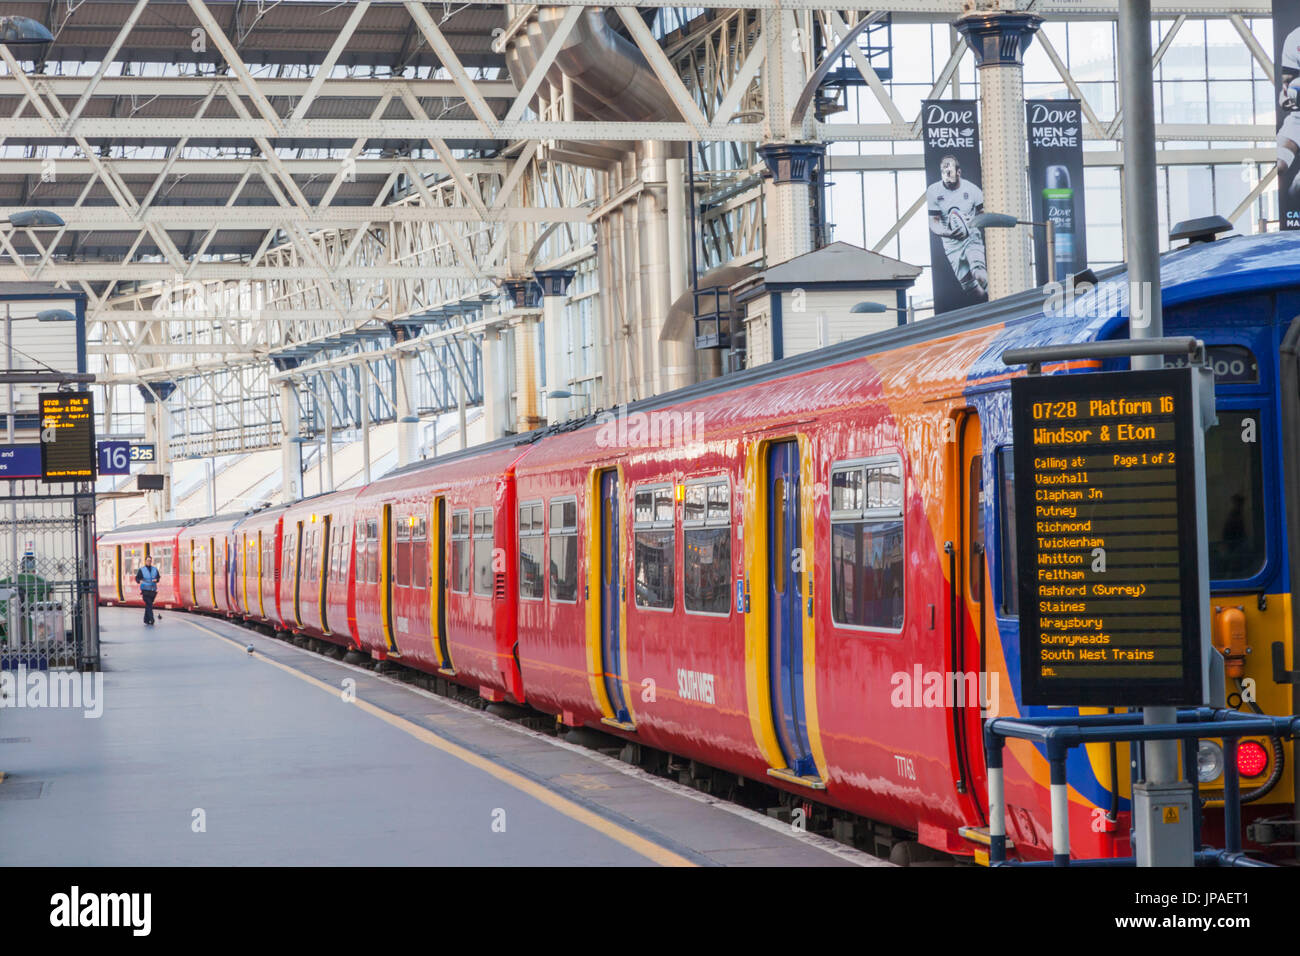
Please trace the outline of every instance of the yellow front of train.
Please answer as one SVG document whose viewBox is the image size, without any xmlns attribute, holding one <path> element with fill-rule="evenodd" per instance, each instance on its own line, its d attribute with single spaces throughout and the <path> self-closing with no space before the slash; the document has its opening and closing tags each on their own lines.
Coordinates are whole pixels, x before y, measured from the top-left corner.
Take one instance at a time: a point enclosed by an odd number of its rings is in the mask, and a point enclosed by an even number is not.
<svg viewBox="0 0 1300 956">
<path fill-rule="evenodd" d="M 1223 657 L 1227 706 L 1245 713 L 1284 715 L 1295 712 L 1291 674 L 1296 668 L 1293 653 L 1291 594 L 1213 594 L 1210 610 L 1211 638 L 1216 651 Z M 1284 845 L 1300 839 L 1295 822 L 1295 742 L 1266 737 L 1243 737 L 1235 757 L 1239 774 L 1247 843 L 1276 850 L 1280 856 L 1295 856 L 1296 848 Z M 1226 757 L 1223 739 L 1207 738 L 1199 743 L 1196 771 L 1211 828 L 1221 820 L 1223 793 Z"/>
</svg>

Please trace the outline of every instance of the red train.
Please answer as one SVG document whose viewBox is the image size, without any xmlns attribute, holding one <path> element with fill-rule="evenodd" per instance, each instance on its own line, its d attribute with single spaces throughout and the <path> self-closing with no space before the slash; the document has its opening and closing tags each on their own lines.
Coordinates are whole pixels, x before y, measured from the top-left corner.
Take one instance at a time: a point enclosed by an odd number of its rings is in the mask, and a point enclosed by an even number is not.
<svg viewBox="0 0 1300 956">
<path fill-rule="evenodd" d="M 448 677 L 491 700 L 527 704 L 571 726 L 589 726 L 917 834 L 921 843 L 958 856 L 980 854 L 987 803 L 981 728 L 985 716 L 1029 713 L 1016 698 L 1018 656 L 1008 372 L 999 360 L 1006 348 L 1124 336 L 1125 320 L 1113 315 L 1044 316 L 1042 295 L 1029 293 L 985 307 L 898 329 L 686 389 L 569 427 L 513 437 L 402 470 L 367 486 L 246 515 L 117 531 L 100 537 L 100 596 L 105 603 L 131 602 L 138 595 L 128 578 L 146 546 L 163 564 L 162 606 L 184 606 L 267 623 Z M 1165 258 L 1166 332 L 1266 341 L 1278 333 L 1275 313 L 1262 307 L 1229 322 L 1211 309 L 1253 291 L 1300 285 L 1295 238 L 1272 236 L 1203 245 Z M 1071 847 L 1080 858 L 1128 854 L 1127 762 L 1092 747 L 1069 762 Z M 1046 760 L 1031 744 L 1012 743 L 1007 752 L 1008 833 L 1021 858 L 1051 857 Z M 1267 563 L 1263 590 L 1286 591 L 1281 567 Z M 1294 800 L 1288 780 L 1271 789 L 1271 809 Z M 1126 289 L 1124 271 L 1113 270 L 1097 291 Z M 1221 299 L 1211 278 L 1234 278 L 1234 299 Z M 1210 461 L 1210 474 L 1242 473 L 1233 463 Z M 1273 713 L 1288 708 L 1282 697 L 1260 697 Z M 1227 384 L 1228 404 L 1250 391 Z M 1215 595 L 1241 585 L 1231 574 Z"/>
</svg>

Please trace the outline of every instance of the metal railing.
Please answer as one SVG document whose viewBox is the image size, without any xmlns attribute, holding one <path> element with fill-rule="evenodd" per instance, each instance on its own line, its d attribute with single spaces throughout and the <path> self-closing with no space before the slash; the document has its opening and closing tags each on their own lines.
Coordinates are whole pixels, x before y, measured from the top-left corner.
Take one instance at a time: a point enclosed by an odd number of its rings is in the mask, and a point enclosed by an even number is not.
<svg viewBox="0 0 1300 956">
<path fill-rule="evenodd" d="M 1288 739 L 1300 734 L 1300 716 L 1274 717 L 1206 707 L 1178 710 L 1177 724 L 1144 724 L 1136 713 L 1004 718 L 989 719 L 984 729 L 988 773 L 990 865 L 1053 866 L 1136 866 L 1136 857 L 1070 860 L 1066 759 L 1071 749 L 1088 744 L 1166 740 L 1183 741 L 1183 762 L 1192 785 L 1193 829 L 1197 843 L 1193 855 L 1197 865 L 1250 867 L 1270 865 L 1247 856 L 1242 850 L 1240 777 L 1237 762 L 1237 745 L 1243 736 L 1266 736 Z M 1004 747 L 1007 739 L 1030 740 L 1045 748 L 1050 770 L 1052 861 L 1011 861 L 1007 860 L 1006 807 L 1003 774 Z M 1224 739 L 1224 849 L 1200 846 L 1200 788 L 1196 768 L 1197 741 L 1209 737 Z"/>
</svg>

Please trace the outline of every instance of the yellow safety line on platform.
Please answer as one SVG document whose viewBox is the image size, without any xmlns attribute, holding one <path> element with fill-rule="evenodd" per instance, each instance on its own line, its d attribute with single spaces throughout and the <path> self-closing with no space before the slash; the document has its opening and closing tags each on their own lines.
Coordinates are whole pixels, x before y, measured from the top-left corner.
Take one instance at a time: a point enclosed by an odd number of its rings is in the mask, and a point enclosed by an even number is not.
<svg viewBox="0 0 1300 956">
<path fill-rule="evenodd" d="M 351 704 L 415 738 L 485 772 L 570 818 L 599 832 L 659 865 L 666 866 L 691 867 L 697 864 L 626 829 L 548 789 L 544 786 L 466 749 L 409 720 L 402 718 L 357 697 Z M 341 689 L 263 655 L 256 655 L 258 659 L 333 695 L 337 695 Z M 189 618 L 183 618 L 186 623 L 244 651 L 245 645 Z"/>
</svg>

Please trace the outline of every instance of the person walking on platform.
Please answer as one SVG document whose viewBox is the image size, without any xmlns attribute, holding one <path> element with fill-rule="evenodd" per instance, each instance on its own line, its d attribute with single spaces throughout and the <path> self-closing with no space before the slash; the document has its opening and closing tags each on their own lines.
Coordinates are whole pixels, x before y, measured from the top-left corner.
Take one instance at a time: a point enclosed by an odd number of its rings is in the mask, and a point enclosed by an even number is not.
<svg viewBox="0 0 1300 956">
<path fill-rule="evenodd" d="M 144 624 L 151 626 L 155 623 L 153 611 L 153 606 L 157 593 L 158 584 L 160 580 L 160 573 L 157 568 L 153 566 L 151 554 L 144 557 L 145 564 L 136 570 L 135 579 L 139 585 L 144 606 Z"/>
</svg>

